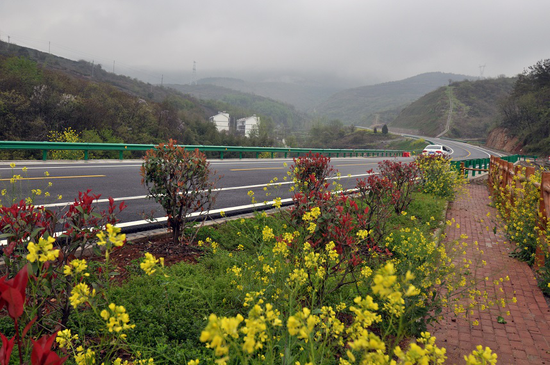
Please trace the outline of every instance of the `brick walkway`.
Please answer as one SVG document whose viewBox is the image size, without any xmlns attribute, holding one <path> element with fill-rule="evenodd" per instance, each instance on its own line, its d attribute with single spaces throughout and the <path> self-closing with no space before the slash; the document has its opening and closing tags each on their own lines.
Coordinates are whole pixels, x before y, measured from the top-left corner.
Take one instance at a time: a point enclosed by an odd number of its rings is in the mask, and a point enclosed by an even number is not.
<svg viewBox="0 0 550 365">
<path fill-rule="evenodd" d="M 484 253 L 483 258 L 488 264 L 476 273 L 480 281 L 479 290 L 495 293 L 495 287 L 492 279 L 509 276 L 511 280 L 502 284 L 507 298 L 517 297 L 517 303 L 509 302 L 506 308 L 493 308 L 483 311 L 476 310 L 470 317 L 471 321 L 478 320 L 479 326 L 472 326 L 469 321 L 448 316 L 441 322 L 433 326 L 430 331 L 437 339 L 438 345 L 447 348 L 448 364 L 465 364 L 463 356 L 470 353 L 478 345 L 489 346 L 498 356 L 498 364 L 550 364 L 550 312 L 549 307 L 541 291 L 537 286 L 533 273 L 528 265 L 508 257 L 513 248 L 512 244 L 506 242 L 503 232 L 499 227 L 494 234 L 493 229 L 496 219 L 496 210 L 490 206 L 489 193 L 485 184 L 468 184 L 468 193 L 464 194 L 451 204 L 447 213 L 447 219 L 454 219 L 460 226 L 447 227 L 446 233 L 449 240 L 460 239 L 460 234 L 466 234 L 469 238 L 461 241 L 469 242 L 467 255 L 473 254 L 473 242 L 477 241 Z M 501 324 L 497 322 L 497 316 L 503 316 L 507 323 Z M 489 281 L 482 280 L 488 275 Z M 509 309 L 510 315 L 505 314 Z"/>
</svg>

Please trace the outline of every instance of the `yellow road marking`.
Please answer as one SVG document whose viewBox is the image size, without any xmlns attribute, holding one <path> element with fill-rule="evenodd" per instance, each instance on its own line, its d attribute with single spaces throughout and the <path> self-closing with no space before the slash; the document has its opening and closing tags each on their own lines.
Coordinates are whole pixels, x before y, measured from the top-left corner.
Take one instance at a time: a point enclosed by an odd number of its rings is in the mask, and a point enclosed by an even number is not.
<svg viewBox="0 0 550 365">
<path fill-rule="evenodd" d="M 465 157 L 469 157 L 471 154 L 471 152 L 469 150 L 465 149 L 468 153 L 469 154 Z"/>
<path fill-rule="evenodd" d="M 282 169 L 285 167 L 271 167 L 267 168 L 253 168 L 235 169 L 230 169 L 230 171 L 246 171 L 263 170 L 275 170 Z"/>
<path fill-rule="evenodd" d="M 79 176 L 55 176 L 41 177 L 21 178 L 15 179 L 18 180 L 40 180 L 59 179 L 72 179 L 79 178 L 100 177 L 104 177 L 107 175 L 81 175 Z M 5 179 L 0 179 L 0 181 L 8 181 L 12 180 L 12 178 L 6 179 L 8 178 L 3 178 Z"/>
</svg>

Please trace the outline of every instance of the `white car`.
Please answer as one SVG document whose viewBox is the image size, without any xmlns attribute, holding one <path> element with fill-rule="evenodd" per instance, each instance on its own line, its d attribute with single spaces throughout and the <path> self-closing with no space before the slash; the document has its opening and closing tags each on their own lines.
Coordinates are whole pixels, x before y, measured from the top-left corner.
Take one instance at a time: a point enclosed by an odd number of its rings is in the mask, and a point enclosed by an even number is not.
<svg viewBox="0 0 550 365">
<path fill-rule="evenodd" d="M 444 145 L 427 145 L 422 152 L 422 155 L 426 155 L 428 156 L 432 155 L 439 156 L 443 156 L 447 157 L 451 155 L 453 152 L 450 148 Z"/>
</svg>

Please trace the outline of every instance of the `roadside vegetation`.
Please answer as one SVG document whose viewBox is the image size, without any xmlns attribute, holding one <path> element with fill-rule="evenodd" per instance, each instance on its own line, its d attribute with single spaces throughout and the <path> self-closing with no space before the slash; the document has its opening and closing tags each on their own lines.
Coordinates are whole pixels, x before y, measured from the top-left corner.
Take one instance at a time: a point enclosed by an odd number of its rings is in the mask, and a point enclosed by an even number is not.
<svg viewBox="0 0 550 365">
<path fill-rule="evenodd" d="M 443 363 L 446 349 L 438 347 L 426 327 L 445 315 L 454 315 L 467 320 L 470 306 L 503 307 L 509 299 L 474 290 L 473 272 L 483 264 L 481 251 L 476 259 L 463 257 L 463 242 L 439 240 L 438 232 L 453 221 L 444 222 L 445 203 L 462 183 L 461 175 L 447 167 L 448 160 L 427 158 L 406 164 L 387 160 L 380 165 L 380 172 L 358 181 L 356 196 L 340 193 L 338 181 L 330 185 L 327 178 L 336 174 L 326 156 L 308 155 L 295 159 L 286 179 L 293 181 L 294 203 L 290 209 L 281 209 L 280 198 L 272 199 L 273 211 L 257 213 L 253 218 L 232 220 L 218 226 L 202 228 L 192 244 L 197 251 L 196 261 L 165 267 L 163 258 L 147 254 L 129 270 L 135 273 L 122 285 L 115 284 L 116 272 L 110 261 L 110 253 L 132 243 L 114 226 L 117 212 L 125 207 L 113 205 L 101 212 L 94 210 L 92 192 L 82 193 L 62 218 L 32 204 L 32 199 L 4 207 L 2 231 L 12 248 L 4 251 L 6 275 L 0 279 L 3 315 L 0 319 L 0 332 L 4 334 L 2 356 L 15 362 L 98 364 L 211 363 L 224 364 L 267 363 L 272 364 Z M 480 347 L 467 357 L 468 364 L 496 363 L 496 355 Z M 80 255 L 90 244 L 103 261 L 88 260 Z M 65 234 L 56 240 L 50 236 L 60 223 Z M 280 182 L 272 180 L 270 194 L 275 194 Z M 186 202 L 176 199 L 170 203 L 174 209 Z M 250 192 L 251 201 L 264 200 Z"/>
<path fill-rule="evenodd" d="M 545 219 L 541 209 L 541 182 L 543 169 L 523 166 L 516 170 L 511 184 L 502 183 L 503 177 L 495 178 L 491 187 L 492 191 L 492 200 L 499 213 L 498 219 L 504 221 L 504 230 L 508 239 L 515 244 L 515 248 L 511 256 L 528 264 L 535 272 L 538 284 L 541 289 L 546 295 L 550 295 L 550 223 Z M 488 221 L 492 223 L 492 217 L 488 217 Z M 494 170 L 494 176 L 498 176 Z"/>
</svg>

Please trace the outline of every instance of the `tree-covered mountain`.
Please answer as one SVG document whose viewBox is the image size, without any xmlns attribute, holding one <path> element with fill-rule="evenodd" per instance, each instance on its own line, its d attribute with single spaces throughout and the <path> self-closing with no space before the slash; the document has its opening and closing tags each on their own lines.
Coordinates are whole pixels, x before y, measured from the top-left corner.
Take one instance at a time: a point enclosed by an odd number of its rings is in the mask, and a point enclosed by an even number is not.
<svg viewBox="0 0 550 365">
<path fill-rule="evenodd" d="M 485 138 L 491 126 L 495 123 L 498 116 L 500 103 L 508 96 L 513 87 L 515 79 L 502 77 L 501 78 L 470 81 L 453 82 L 447 86 L 441 87 L 423 96 L 402 110 L 395 120 L 390 123 L 390 128 L 399 128 L 413 130 L 420 135 L 435 136 L 445 131 L 450 109 L 452 104 L 452 112 L 449 129 L 445 136 L 457 138 Z"/>
<path fill-rule="evenodd" d="M 246 81 L 234 78 L 214 77 L 197 80 L 197 85 L 213 85 L 222 87 L 268 98 L 292 105 L 298 110 L 302 112 L 308 112 L 312 110 L 319 104 L 325 101 L 332 95 L 342 89 L 341 88 L 329 85 L 323 85 L 300 78 L 286 77 L 261 81 Z"/>
<path fill-rule="evenodd" d="M 404 107 L 427 93 L 432 91 L 453 81 L 457 81 L 474 78 L 468 76 L 449 73 L 434 72 L 422 74 L 402 80 L 344 90 L 337 93 L 315 108 L 315 114 L 327 117 L 329 119 L 340 119 L 344 124 L 369 126 L 375 124 L 386 124 L 391 122 Z"/>
<path fill-rule="evenodd" d="M 499 122 L 497 126 L 508 133 L 509 137 L 519 140 L 516 148 L 526 152 L 550 155 L 550 58 L 538 62 L 519 75 L 508 98 L 501 104 Z"/>
<path fill-rule="evenodd" d="M 207 120 L 219 110 L 232 109 L 231 105 L 213 101 L 203 101 L 168 88 L 154 86 L 122 76 L 110 74 L 95 64 L 92 76 L 91 64 L 83 61 L 78 62 L 60 58 L 34 50 L 0 42 L 0 140 L 47 140 L 52 132 L 60 132 L 69 128 L 81 134 L 84 141 L 96 142 L 151 143 L 164 142 L 172 138 L 183 144 L 254 145 L 271 145 L 275 143 L 275 126 L 270 117 L 259 113 L 262 121 L 259 132 L 251 138 L 218 132 L 214 124 Z M 242 115 L 251 115 L 255 111 L 240 109 Z"/>
</svg>

